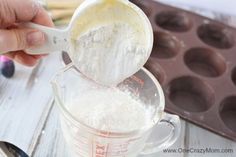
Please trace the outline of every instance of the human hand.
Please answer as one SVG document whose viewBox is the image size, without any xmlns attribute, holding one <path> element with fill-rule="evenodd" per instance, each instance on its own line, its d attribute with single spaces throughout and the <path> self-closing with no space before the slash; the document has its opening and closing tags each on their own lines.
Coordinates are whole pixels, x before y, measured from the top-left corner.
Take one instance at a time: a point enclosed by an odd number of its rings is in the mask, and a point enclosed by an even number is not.
<svg viewBox="0 0 236 157">
<path fill-rule="evenodd" d="M 25 52 L 24 49 L 42 45 L 45 41 L 45 37 L 43 33 L 39 31 L 34 29 L 30 29 L 22 28 L 18 27 L 19 23 L 24 22 L 32 22 L 43 25 L 48 26 L 53 26 L 53 22 L 46 12 L 36 1 L 32 0 L 1 0 L 0 3 L 0 52 L 6 52 L 6 56 L 18 62 L 27 66 L 34 66 L 37 62 L 43 55 L 30 55 Z"/>
</svg>

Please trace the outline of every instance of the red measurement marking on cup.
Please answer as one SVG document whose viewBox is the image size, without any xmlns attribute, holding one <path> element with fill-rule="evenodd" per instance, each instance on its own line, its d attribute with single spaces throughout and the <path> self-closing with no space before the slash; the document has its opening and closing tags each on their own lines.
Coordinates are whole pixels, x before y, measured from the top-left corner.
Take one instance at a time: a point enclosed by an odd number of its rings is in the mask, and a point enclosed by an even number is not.
<svg viewBox="0 0 236 157">
<path fill-rule="evenodd" d="M 144 80 L 141 79 L 135 76 L 132 76 L 130 77 L 134 80 L 138 83 L 139 83 L 142 88 L 144 85 Z"/>
<path fill-rule="evenodd" d="M 118 156 L 127 154 L 129 145 L 129 142 L 120 143 L 114 144 L 108 144 L 110 143 L 104 144 L 106 145 L 96 142 L 96 144 L 94 146 L 93 153 L 92 157 L 103 157 L 114 156 Z"/>
<path fill-rule="evenodd" d="M 104 144 L 106 145 L 96 142 L 94 150 L 94 153 L 93 157 L 107 157 L 107 155 L 109 144 Z"/>
<path fill-rule="evenodd" d="M 110 155 L 113 156 L 118 156 L 122 155 L 122 156 L 127 154 L 129 145 L 129 143 L 125 142 L 124 143 L 112 144 L 111 149 Z"/>
</svg>

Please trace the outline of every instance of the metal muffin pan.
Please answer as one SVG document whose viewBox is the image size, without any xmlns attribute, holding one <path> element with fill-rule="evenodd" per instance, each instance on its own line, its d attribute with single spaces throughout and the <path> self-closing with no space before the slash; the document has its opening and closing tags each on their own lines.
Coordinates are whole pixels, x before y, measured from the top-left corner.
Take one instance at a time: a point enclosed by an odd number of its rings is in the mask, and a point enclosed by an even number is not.
<svg viewBox="0 0 236 157">
<path fill-rule="evenodd" d="M 166 99 L 166 111 L 172 113 L 179 115 L 180 117 L 229 139 L 236 141 L 236 29 L 205 17 L 193 13 L 169 6 L 150 0 L 130 0 L 139 6 L 146 13 L 152 24 L 154 32 L 154 47 L 150 58 L 145 67 L 150 70 L 162 85 Z"/>
</svg>

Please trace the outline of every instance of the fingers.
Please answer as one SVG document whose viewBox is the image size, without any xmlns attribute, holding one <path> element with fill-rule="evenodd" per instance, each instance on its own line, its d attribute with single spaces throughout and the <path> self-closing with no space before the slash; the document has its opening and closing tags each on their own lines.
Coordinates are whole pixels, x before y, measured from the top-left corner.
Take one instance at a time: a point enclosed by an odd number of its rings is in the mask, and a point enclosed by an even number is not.
<svg viewBox="0 0 236 157">
<path fill-rule="evenodd" d="M 15 51 L 17 52 L 12 52 L 4 54 L 6 56 L 10 58 L 15 60 L 17 62 L 26 66 L 29 66 L 30 67 L 35 65 L 39 62 L 37 61 L 43 57 L 39 55 L 31 55 L 27 54 L 23 51 Z"/>
<path fill-rule="evenodd" d="M 36 47 L 41 45 L 45 42 L 45 38 L 43 33 L 39 31 L 30 29 L 12 29 L 10 30 L 0 30 L 0 52 L 6 52 L 22 50 L 33 47 Z"/>
<path fill-rule="evenodd" d="M 52 27 L 54 26 L 54 24 L 51 18 L 48 14 L 46 10 L 41 7 L 43 6 L 38 5 L 38 10 L 34 17 L 31 21 L 38 24 L 47 26 Z"/>
<path fill-rule="evenodd" d="M 23 22 L 27 22 L 31 21 L 42 25 L 49 26 L 53 26 L 53 23 L 51 19 L 47 13 L 42 7 L 41 5 L 34 0 L 1 0 L 0 7 L 0 28 L 5 28 L 10 26 L 15 23 Z"/>
<path fill-rule="evenodd" d="M 52 20 L 44 9 L 34 0 L 1 0 L 0 5 L 0 52 L 10 52 L 5 55 L 17 61 L 18 62 L 27 66 L 31 66 L 35 65 L 42 56 L 36 55 L 30 55 L 26 54 L 23 50 L 28 48 L 35 47 L 39 46 L 43 44 L 45 40 L 44 34 L 36 30 L 28 29 L 23 29 L 17 28 L 17 23 L 26 22 L 32 22 L 43 25 L 48 26 L 53 26 Z"/>
</svg>

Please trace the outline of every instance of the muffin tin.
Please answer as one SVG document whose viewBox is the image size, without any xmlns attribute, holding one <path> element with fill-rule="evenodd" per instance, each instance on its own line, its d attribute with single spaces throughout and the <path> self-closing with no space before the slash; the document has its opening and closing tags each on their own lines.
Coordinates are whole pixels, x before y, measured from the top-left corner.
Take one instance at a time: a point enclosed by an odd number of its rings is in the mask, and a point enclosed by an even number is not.
<svg viewBox="0 0 236 157">
<path fill-rule="evenodd" d="M 145 67 L 150 70 L 162 85 L 166 98 L 166 111 L 172 113 L 176 114 L 191 122 L 209 130 L 232 140 L 236 141 L 236 39 L 236 29 L 210 19 L 176 8 L 161 4 L 151 0 L 130 0 L 139 6 L 146 13 L 152 24 L 154 32 L 154 47 L 150 58 Z"/>
</svg>

